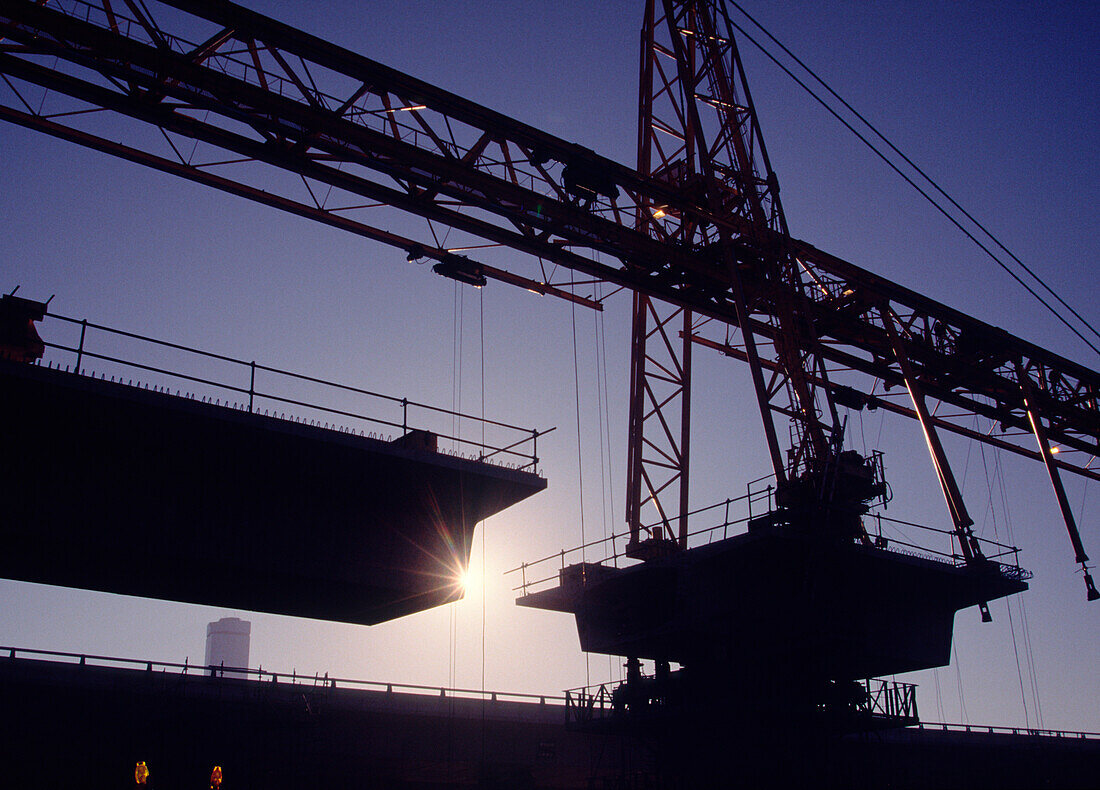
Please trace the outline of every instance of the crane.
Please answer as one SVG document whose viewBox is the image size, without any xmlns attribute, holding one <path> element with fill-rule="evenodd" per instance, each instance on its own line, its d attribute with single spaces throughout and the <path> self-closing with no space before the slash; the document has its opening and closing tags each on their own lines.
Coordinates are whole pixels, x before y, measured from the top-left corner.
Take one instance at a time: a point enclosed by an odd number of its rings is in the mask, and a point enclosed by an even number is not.
<svg viewBox="0 0 1100 790">
<path fill-rule="evenodd" d="M 156 19 L 141 2 L 3 3 L 0 70 L 14 80 L 64 94 L 126 123 L 200 141 L 225 155 L 198 165 L 180 152 L 172 159 L 138 143 L 118 143 L 80 127 L 80 115 L 44 116 L 17 99 L 0 108 L 6 120 L 391 245 L 411 260 L 430 259 L 437 273 L 474 287 L 500 281 L 599 310 L 605 298 L 576 293 L 593 282 L 631 291 L 634 298 L 627 512 L 630 557 L 655 562 L 687 550 L 692 348 L 707 347 L 748 364 L 775 482 L 777 512 L 825 524 L 839 542 L 868 542 L 861 516 L 883 489 L 876 462 L 846 451 L 839 406 L 885 410 L 917 420 L 925 436 L 961 556 L 967 565 L 983 566 L 982 550 L 938 434 L 953 433 L 1043 463 L 1053 486 L 1090 601 L 1099 597 L 1061 480 L 1064 472 L 1095 480 L 1100 435 L 1099 374 L 829 254 L 791 236 L 728 18 L 719 3 L 648 1 L 643 31 L 638 162 L 634 169 L 231 3 L 168 2 Z M 259 187 L 255 173 L 289 172 L 363 202 L 389 205 L 528 255 L 517 269 L 504 270 L 451 251 L 439 243 L 378 228 L 352 212 Z M 231 172 L 212 166 L 229 161 L 245 166 Z M 889 393 L 893 387 L 908 394 L 907 404 Z M 781 440 L 781 420 L 790 428 L 790 442 Z"/>
</svg>

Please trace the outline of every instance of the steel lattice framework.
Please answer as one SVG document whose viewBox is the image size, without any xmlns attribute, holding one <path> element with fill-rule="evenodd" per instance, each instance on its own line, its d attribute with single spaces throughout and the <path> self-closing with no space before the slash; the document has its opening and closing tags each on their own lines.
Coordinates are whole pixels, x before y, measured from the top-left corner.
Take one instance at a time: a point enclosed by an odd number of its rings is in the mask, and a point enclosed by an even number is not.
<svg viewBox="0 0 1100 790">
<path fill-rule="evenodd" d="M 672 205 L 649 205 L 650 216 L 638 216 L 637 226 L 682 248 L 708 252 L 715 276 L 725 280 L 737 327 L 749 326 L 755 318 L 767 324 L 779 381 L 765 382 L 755 332 L 741 332 L 744 357 L 749 360 L 774 473 L 779 483 L 822 464 L 830 450 L 829 433 L 839 438 L 841 429 L 831 397 L 820 398 L 832 418 L 822 421 L 813 370 L 826 382 L 828 375 L 808 327 L 802 275 L 791 253 L 789 236 L 778 193 L 778 182 L 772 171 L 741 63 L 723 10 L 715 3 L 658 3 L 648 0 L 642 35 L 638 174 L 669 184 L 712 215 L 736 221 L 737 229 L 692 215 L 680 216 Z M 660 502 L 664 489 L 676 485 L 679 495 L 678 544 L 687 547 L 687 495 L 691 345 L 696 332 L 690 310 L 680 302 L 667 307 L 641 293 L 635 296 L 628 507 L 627 519 L 636 543 L 642 502 L 653 502 L 664 523 L 670 508 Z M 785 463 L 772 416 L 774 410 L 791 417 L 793 443 Z M 682 349 L 673 341 L 674 323 L 683 320 Z M 679 403 L 679 422 L 670 418 L 669 403 Z M 658 430 L 645 431 L 645 420 L 660 422 Z M 666 439 L 663 451 L 650 437 Z M 667 398 L 654 395 L 663 382 Z M 647 463 L 646 451 L 658 450 Z"/>
<path fill-rule="evenodd" d="M 325 223 L 436 261 L 435 271 L 473 285 L 498 280 L 601 309 L 604 298 L 624 288 L 635 293 L 628 518 L 636 537 L 642 508 L 653 505 L 672 532 L 685 534 L 691 345 L 703 345 L 750 363 L 775 474 L 780 481 L 812 471 L 841 445 L 837 406 L 883 409 L 921 421 L 963 546 L 969 522 L 935 432 L 947 431 L 1046 463 L 1079 561 L 1088 561 L 1058 480 L 1061 471 L 1100 481 L 1100 374 L 799 241 L 789 234 L 728 19 L 721 4 L 648 0 L 643 40 L 638 168 L 630 168 L 344 49 L 227 2 L 107 0 L 3 0 L 0 4 L 0 118 Z M 458 254 L 437 240 L 437 224 L 528 255 L 516 270 L 503 270 Z M 371 213 L 384 205 L 428 219 L 432 240 L 414 239 L 375 227 Z M 785 449 L 772 422 L 776 413 L 791 421 L 791 441 Z"/>
</svg>

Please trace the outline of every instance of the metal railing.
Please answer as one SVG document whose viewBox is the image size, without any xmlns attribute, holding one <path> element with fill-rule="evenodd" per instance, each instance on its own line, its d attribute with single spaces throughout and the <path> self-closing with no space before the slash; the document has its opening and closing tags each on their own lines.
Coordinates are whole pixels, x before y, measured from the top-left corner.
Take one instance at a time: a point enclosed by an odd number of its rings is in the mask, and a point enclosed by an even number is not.
<svg viewBox="0 0 1100 790">
<path fill-rule="evenodd" d="M 685 712 L 682 688 L 676 673 L 661 680 L 653 674 L 641 674 L 637 681 L 613 681 L 567 690 L 565 695 L 566 726 L 581 726 L 595 722 L 612 719 L 637 723 L 643 721 L 656 719 L 673 712 Z"/>
<path fill-rule="evenodd" d="M 1018 727 L 926 722 L 922 722 L 911 728 L 924 731 L 990 734 L 1028 737 L 1032 736 L 1076 740 L 1100 740 L 1100 732 L 1047 729 L 1024 727 Z"/>
<path fill-rule="evenodd" d="M 624 531 L 540 558 L 508 570 L 506 574 L 519 574 L 519 582 L 511 589 L 523 596 L 560 583 L 562 571 L 570 565 L 588 561 L 589 555 L 603 558 L 594 560 L 594 564 L 616 567 L 633 565 L 638 561 L 627 557 L 625 551 L 630 534 Z M 687 515 L 697 520 L 705 515 L 714 520 L 708 525 L 688 532 L 688 548 L 709 543 L 742 533 L 753 519 L 768 512 L 774 512 L 774 487 L 754 488 L 768 477 L 749 482 L 745 494 L 690 511 Z M 951 549 L 957 547 L 953 531 L 893 518 L 875 512 L 865 515 L 865 524 L 872 547 L 880 550 L 963 567 L 967 564 L 964 556 L 956 550 L 940 550 L 906 537 L 900 528 L 915 529 L 925 536 L 939 535 Z M 988 539 L 975 537 L 986 560 L 996 565 L 1002 576 L 1016 580 L 1031 579 L 1031 573 L 1019 565 L 1019 548 Z M 662 521 L 641 527 L 646 532 L 662 525 Z M 762 503 L 773 510 L 760 511 Z"/>
<path fill-rule="evenodd" d="M 505 572 L 506 575 L 520 573 L 520 582 L 511 589 L 525 595 L 550 582 L 557 582 L 561 571 L 569 565 L 586 560 L 586 554 L 603 555 L 595 564 L 619 567 L 620 562 L 627 566 L 638 562 L 626 555 L 626 546 L 630 536 L 629 532 L 623 531 L 567 549 L 520 565 Z M 749 516 L 731 517 L 731 505 L 747 502 L 749 495 L 728 499 L 688 512 L 688 516 L 698 516 L 702 514 L 721 514 L 720 522 L 692 531 L 688 533 L 689 546 L 713 542 L 740 533 L 740 528 L 748 522 Z M 663 521 L 642 526 L 642 531 L 650 531 L 662 526 Z M 545 575 L 550 563 L 555 563 L 553 574 Z M 531 579 L 527 578 L 529 570 L 542 575 Z"/>
<path fill-rule="evenodd" d="M 915 684 L 877 679 L 865 679 L 858 682 L 862 692 L 854 707 L 855 712 L 859 715 L 882 718 L 906 724 L 915 724 L 919 722 Z"/>
<path fill-rule="evenodd" d="M 219 680 L 242 679 L 268 684 L 287 684 L 332 689 L 338 688 L 388 692 L 402 692 L 446 698 L 537 703 L 545 705 L 549 703 L 560 704 L 566 701 L 565 696 L 555 695 L 432 686 L 427 685 L 373 681 L 332 676 L 328 674 L 302 674 L 270 671 L 262 668 L 244 668 L 198 664 L 142 660 L 80 653 L 0 646 L 0 660 L 56 661 L 84 666 L 93 666 L 208 677 Z"/>
<path fill-rule="evenodd" d="M 1100 740 L 1100 732 L 991 725 L 980 725 L 922 722 L 918 718 L 915 684 L 878 679 L 858 680 L 860 692 L 851 709 L 857 716 L 888 721 L 902 728 L 934 732 L 949 732 L 1034 737 L 1068 740 Z M 621 683 L 607 682 L 565 691 L 565 704 L 567 723 L 575 725 L 582 725 L 625 714 L 624 696 L 615 692 Z"/>
<path fill-rule="evenodd" d="M 55 661 L 83 666 L 118 668 L 209 677 L 219 679 L 242 675 L 257 683 L 286 684 L 316 688 L 344 688 L 390 692 L 404 692 L 445 698 L 546 704 L 564 704 L 568 722 L 581 723 L 608 717 L 614 712 L 613 688 L 619 683 L 604 683 L 565 691 L 563 695 L 537 694 L 373 681 L 332 676 L 327 674 L 302 674 L 271 671 L 260 668 L 240 668 L 199 664 L 143 660 L 70 652 L 0 646 L 0 660 Z M 1050 737 L 1061 739 L 1100 740 L 1100 732 L 989 725 L 919 722 L 908 728 L 927 731 Z"/>
<path fill-rule="evenodd" d="M 565 692 L 566 719 L 568 724 L 585 724 L 609 717 L 614 714 L 616 706 L 610 682 L 596 685 L 569 690 Z"/>
<path fill-rule="evenodd" d="M 866 517 L 875 523 L 877 529 L 871 536 L 876 546 L 901 553 L 941 561 L 948 561 L 958 567 L 966 566 L 967 560 L 960 551 L 940 551 L 925 545 L 920 545 L 895 537 L 886 536 L 883 532 L 883 523 L 920 530 L 925 533 L 939 534 L 952 540 L 951 546 L 957 546 L 956 534 L 952 531 L 888 517 L 880 513 L 871 513 Z M 1018 580 L 1030 579 L 1033 574 L 1019 565 L 1019 548 L 991 539 L 974 536 L 973 540 L 981 549 L 982 556 L 988 561 L 997 565 L 1002 575 Z"/>
<path fill-rule="evenodd" d="M 429 432 L 447 445 L 439 452 L 518 470 L 538 471 L 538 439 L 552 431 L 521 427 L 374 391 L 174 343 L 48 312 L 41 327 L 49 335 L 48 321 L 55 321 L 80 330 L 71 343 L 45 341 L 47 353 L 40 365 L 176 395 L 247 412 L 388 441 L 415 431 Z M 167 377 L 173 386 L 144 383 L 135 376 Z M 156 359 L 157 355 L 173 356 L 173 365 Z M 101 368 L 98 372 L 88 367 L 93 361 Z M 209 371 L 219 367 L 220 375 Z"/>
<path fill-rule="evenodd" d="M 668 709 L 669 704 L 675 704 L 675 685 L 666 681 L 662 686 L 651 674 L 642 674 L 636 688 L 632 689 L 625 683 L 608 682 L 565 691 L 565 721 L 571 724 L 587 724 L 611 717 L 650 715 Z M 838 684 L 831 688 L 831 697 L 818 705 L 818 711 L 824 714 L 841 717 L 845 720 L 891 726 L 911 726 L 921 722 L 916 710 L 916 684 L 886 680 L 869 679 L 847 684 Z"/>
</svg>

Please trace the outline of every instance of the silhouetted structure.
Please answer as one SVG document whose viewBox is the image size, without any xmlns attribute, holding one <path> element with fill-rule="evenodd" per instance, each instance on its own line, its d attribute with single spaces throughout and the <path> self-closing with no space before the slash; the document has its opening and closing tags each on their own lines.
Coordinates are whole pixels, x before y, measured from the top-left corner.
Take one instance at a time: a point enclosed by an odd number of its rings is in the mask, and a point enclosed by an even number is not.
<svg viewBox="0 0 1100 790">
<path fill-rule="evenodd" d="M 726 710 L 726 724 L 694 747 L 711 750 L 707 759 L 686 768 L 669 760 L 668 745 L 686 734 L 651 726 L 631 733 L 599 732 L 567 725 L 562 702 L 486 693 L 485 699 L 441 689 L 412 690 L 323 678 L 263 675 L 254 681 L 215 677 L 154 663 L 131 670 L 77 656 L 35 661 L 7 651 L 0 658 L 0 696 L 4 701 L 5 736 L 0 743 L 6 782 L 15 787 L 120 788 L 131 782 L 135 763 L 144 759 L 150 770 L 150 788 L 204 787 L 214 764 L 223 767 L 226 787 L 296 790 L 307 787 L 413 790 L 462 786 L 516 790 L 540 788 L 602 788 L 606 790 L 740 786 L 931 789 L 936 788 L 1092 788 L 1100 764 L 1100 737 L 1066 733 L 949 728 L 893 730 L 816 742 L 788 726 L 775 730 L 768 722 L 740 722 L 737 710 Z"/>
<path fill-rule="evenodd" d="M 0 359 L 0 413 L 7 415 L 4 450 L 11 462 L 0 480 L 0 501 L 4 502 L 5 551 L 0 554 L 0 577 L 255 611 L 368 624 L 394 618 L 462 597 L 459 576 L 468 563 L 474 524 L 545 487 L 545 480 L 533 473 L 440 453 L 416 433 L 386 441 L 36 365 Z"/>
<path fill-rule="evenodd" d="M 1042 778 L 1039 762 L 1013 773 L 980 762 L 906 775 L 903 761 L 841 736 L 906 725 L 917 718 L 906 684 L 877 686 L 866 676 L 940 665 L 948 658 L 954 612 L 975 605 L 988 620 L 988 601 L 1025 589 L 1026 571 L 985 552 L 938 434 L 951 432 L 1045 464 L 1090 601 L 1100 599 L 1060 477 L 1064 471 L 1100 481 L 1100 375 L 792 237 L 725 5 L 711 0 L 646 2 L 642 32 L 637 165 L 635 170 L 232 3 L 167 0 L 190 16 L 130 19 L 106 0 L 69 7 L 25 1 L 5 4 L 0 31 L 10 44 L 0 62 L 4 75 L 72 98 L 140 131 L 124 144 L 70 124 L 79 113 L 36 115 L 26 101 L 0 108 L 0 118 L 303 216 L 435 261 L 433 272 L 474 287 L 501 281 L 598 309 L 603 298 L 575 293 L 577 276 L 633 292 L 625 557 L 641 564 L 630 569 L 583 563 L 561 569 L 557 589 L 526 593 L 524 603 L 576 614 L 583 648 L 626 657 L 629 677 L 619 688 L 579 693 L 573 725 L 654 745 L 654 767 L 613 781 L 793 780 L 828 785 L 884 776 L 900 787 L 913 777 L 956 784 Z M 137 571 L 89 543 L 89 561 L 67 564 L 27 537 L 1 572 L 14 577 L 370 623 L 452 599 L 440 553 L 465 561 L 474 521 L 543 487 L 537 476 L 439 457 L 423 434 L 366 442 L 205 405 L 177 401 L 37 369 L 8 368 L 13 404 L 36 418 L 82 410 L 85 415 L 55 428 L 109 454 L 106 469 L 130 469 L 128 453 L 174 466 L 139 470 L 145 485 L 178 478 L 186 487 L 213 486 L 208 501 L 166 508 L 143 487 L 122 497 L 141 517 L 192 522 L 234 516 L 197 539 L 205 547 L 230 524 L 249 523 L 226 555 L 174 543 L 153 545 Z M 688 545 L 692 350 L 704 346 L 747 363 L 771 467 L 768 512 L 749 521 L 749 533 L 708 547 Z M 947 508 L 951 549 L 935 559 L 897 554 L 868 529 L 868 514 L 887 496 L 880 458 L 846 449 L 843 409 L 885 409 L 919 422 Z M 530 258 L 527 273 L 503 270 L 373 226 L 343 207 L 386 204 Z M 250 165 L 221 172 L 163 156 L 146 143 L 146 125 L 207 144 L 225 161 Z M 60 488 L 92 503 L 93 520 L 116 519 L 96 496 L 116 482 L 78 458 Z M 313 519 L 332 526 L 301 579 L 276 548 Z M 365 479 L 371 511 L 385 527 L 368 531 L 381 565 L 348 550 Z M 298 179 L 249 180 L 264 171 L 326 185 L 342 198 L 307 204 L 279 186 Z M 50 458 L 27 432 L 17 445 L 37 471 L 13 481 L 11 494 L 37 484 Z M 207 440 L 248 455 L 248 463 L 209 468 Z M 69 537 L 77 511 L 50 502 L 46 529 Z M 183 562 L 196 584 L 166 583 L 160 556 Z M 243 580 L 240 565 L 218 565 L 248 548 L 256 562 Z M 123 419 L 146 422 L 143 430 L 116 443 Z M 286 494 L 307 479 L 312 502 Z M 140 531 L 122 533 L 126 547 L 151 539 Z M 1079 779 L 1077 762 L 1059 767 L 1061 779 Z M 640 658 L 655 660 L 654 677 L 641 676 Z M 155 432 L 169 439 L 156 447 L 139 443 Z M 889 398 L 893 387 L 908 394 L 908 405 Z M 950 763 L 953 747 L 931 748 Z M 1078 454 L 1054 458 L 1058 446 Z"/>
</svg>

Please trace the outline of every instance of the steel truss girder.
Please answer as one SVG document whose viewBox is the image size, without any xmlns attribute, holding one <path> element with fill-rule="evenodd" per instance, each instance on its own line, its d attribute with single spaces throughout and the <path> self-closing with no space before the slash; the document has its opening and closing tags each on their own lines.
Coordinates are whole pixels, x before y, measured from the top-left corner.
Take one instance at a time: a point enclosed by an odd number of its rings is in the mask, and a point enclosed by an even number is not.
<svg viewBox="0 0 1100 790">
<path fill-rule="evenodd" d="M 886 330 L 894 353 L 894 357 L 902 374 L 918 420 L 921 426 L 953 522 L 955 535 L 965 560 L 970 563 L 981 558 L 981 551 L 971 529 L 974 523 L 967 510 L 960 490 L 927 407 L 923 391 L 901 343 L 896 324 L 896 318 L 887 307 L 880 310 L 880 318 Z"/>
<path fill-rule="evenodd" d="M 930 421 L 936 428 L 1042 463 L 1044 459 L 1040 452 L 988 432 L 982 432 L 957 422 L 950 418 L 930 414 Z M 836 399 L 849 398 L 854 391 L 861 403 L 854 408 L 878 409 L 915 420 L 920 420 L 915 410 L 891 400 L 885 395 L 866 395 L 836 381 L 816 380 L 816 385 L 832 388 Z M 693 343 L 707 347 L 729 357 L 747 362 L 744 351 L 732 344 L 705 337 L 697 327 L 692 334 Z M 1100 481 L 1100 469 L 1081 466 L 1055 457 L 1051 462 L 1059 469 L 1079 475 L 1087 479 Z M 763 367 L 779 375 L 781 369 L 775 362 L 763 361 Z M 954 419 L 961 416 L 976 416 L 979 411 L 962 415 L 953 415 Z M 1027 438 L 1020 434 L 1012 434 L 1012 439 Z"/>
<path fill-rule="evenodd" d="M 899 317 L 901 343 L 926 396 L 960 412 L 992 419 L 997 427 L 981 440 L 1003 444 L 1032 431 L 1022 393 L 1026 377 L 1049 442 L 1085 460 L 1057 459 L 1058 468 L 1092 476 L 1100 449 L 1100 374 L 788 237 L 785 228 L 762 227 L 734 212 L 719 214 L 690 191 L 642 174 L 422 82 L 229 3 L 171 2 L 206 25 L 199 43 L 181 44 L 191 26 L 173 34 L 148 18 L 126 20 L 106 2 L 67 5 L 6 0 L 0 9 L 0 70 L 10 78 L 31 82 L 133 120 L 210 143 L 228 153 L 338 187 L 348 193 L 392 205 L 583 275 L 635 291 L 733 327 L 744 327 L 765 343 L 779 340 L 783 301 L 799 304 L 800 355 L 811 353 L 849 377 L 842 383 L 864 399 L 883 398 L 882 384 L 904 384 L 876 309 L 885 304 Z M 7 108 L 5 118 L 82 142 L 109 151 L 104 137 L 79 128 L 87 114 L 48 118 L 29 107 Z M 684 228 L 708 227 L 711 240 L 722 230 L 744 287 L 745 319 L 738 317 L 727 270 L 712 246 L 669 243 Z M 341 226 L 339 211 L 284 198 L 263 201 L 257 185 L 222 169 L 220 188 Z M 801 270 L 799 280 L 766 281 L 762 260 L 784 244 Z M 124 143 L 111 152 L 158 167 L 154 150 Z M 511 281 L 555 287 L 536 265 L 534 276 L 514 275 Z M 655 205 L 670 208 L 662 221 L 634 227 Z M 199 180 L 206 169 L 181 159 L 179 174 Z M 578 172 L 595 187 L 587 197 L 575 183 Z M 790 368 L 783 359 L 764 359 L 764 368 Z M 772 187 L 765 175 L 751 180 L 758 190 Z M 807 375 L 811 384 L 826 370 L 823 363 Z M 574 168 L 573 194 L 564 170 Z"/>
</svg>

